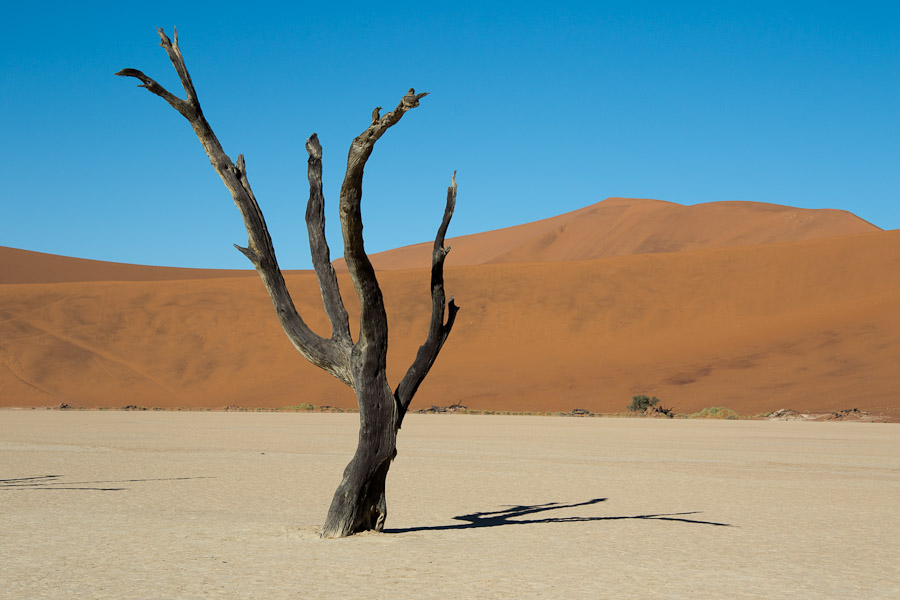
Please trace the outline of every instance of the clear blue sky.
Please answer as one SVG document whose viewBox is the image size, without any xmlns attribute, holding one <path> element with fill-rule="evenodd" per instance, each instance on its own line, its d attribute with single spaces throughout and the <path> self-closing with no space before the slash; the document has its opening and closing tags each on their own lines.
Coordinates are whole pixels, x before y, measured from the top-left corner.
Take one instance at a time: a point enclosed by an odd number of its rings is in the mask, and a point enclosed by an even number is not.
<svg viewBox="0 0 900 600">
<path fill-rule="evenodd" d="M 192 267 L 249 268 L 249 263 L 230 244 L 247 242 L 240 216 L 185 120 L 159 98 L 112 74 L 125 67 L 139 68 L 179 95 L 184 95 L 154 29 L 178 25 L 180 43 L 207 117 L 231 157 L 245 153 L 251 183 L 268 220 L 282 267 L 310 267 L 303 215 L 307 196 L 305 138 L 317 131 L 324 147 L 326 208 L 333 259 L 341 254 L 336 204 L 349 142 L 368 125 L 373 106 L 393 108 L 410 86 L 431 94 L 379 142 L 366 170 L 364 208 L 367 248 L 373 252 L 434 238 L 452 171 L 458 169 L 459 201 L 450 236 L 511 226 L 577 209 L 611 196 L 648 197 L 682 203 L 740 200 L 848 210 L 885 229 L 900 227 L 900 2 L 497 2 L 236 3 L 218 2 L 91 3 L 18 3 L 4 8 L 4 47 L 0 59 L 0 207 L 0 245 L 102 260 Z"/>
</svg>

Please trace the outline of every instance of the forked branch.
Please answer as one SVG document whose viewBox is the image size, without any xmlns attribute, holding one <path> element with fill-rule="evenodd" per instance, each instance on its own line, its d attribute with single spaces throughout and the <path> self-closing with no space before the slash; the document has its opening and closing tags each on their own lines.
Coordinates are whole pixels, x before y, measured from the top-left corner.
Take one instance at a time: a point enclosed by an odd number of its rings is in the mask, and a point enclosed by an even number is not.
<svg viewBox="0 0 900 600">
<path fill-rule="evenodd" d="M 124 69 L 116 75 L 137 78 L 143 87 L 163 99 L 187 119 L 204 148 L 211 163 L 229 190 L 242 215 L 248 235 L 247 248 L 235 246 L 254 264 L 266 287 L 283 328 L 294 345 L 308 360 L 356 389 L 360 373 L 379 373 L 384 377 L 387 347 L 387 320 L 381 291 L 363 243 L 361 208 L 363 171 L 376 142 L 427 94 L 410 89 L 393 110 L 382 116 L 380 106 L 373 110 L 370 126 L 353 140 L 348 153 L 347 167 L 340 195 L 340 216 L 346 264 L 360 302 L 360 337 L 355 346 L 351 338 L 348 315 L 342 300 L 325 236 L 324 198 L 322 190 L 322 148 L 315 133 L 306 142 L 310 191 L 306 217 L 311 253 L 325 309 L 332 326 L 331 340 L 313 333 L 296 310 L 278 266 L 273 245 L 264 218 L 248 181 L 244 157 L 239 155 L 236 164 L 226 155 L 204 115 L 178 43 L 177 29 L 172 42 L 162 29 L 158 29 L 160 41 L 176 71 L 187 98 L 180 99 L 138 69 Z M 458 309 L 452 298 L 445 302 L 443 266 L 449 248 L 444 248 L 445 235 L 455 207 L 456 185 L 454 172 L 441 225 L 435 238 L 431 276 L 432 314 L 428 336 L 394 394 L 396 424 L 398 428 L 416 391 L 435 360 L 452 328 Z"/>
<path fill-rule="evenodd" d="M 165 100 L 188 120 L 213 166 L 229 190 L 236 205 L 241 212 L 248 235 L 248 244 L 246 248 L 237 247 L 255 266 L 270 296 L 282 326 L 294 346 L 312 363 L 322 368 L 349 385 L 353 386 L 349 368 L 349 345 L 319 336 L 310 329 L 296 310 L 276 260 L 275 252 L 264 218 L 247 179 L 245 161 L 240 154 L 236 166 L 226 154 L 203 114 L 182 54 L 178 46 L 177 30 L 174 44 L 162 29 L 158 29 L 160 44 L 166 51 L 178 75 L 187 96 L 187 100 L 176 97 L 157 82 L 136 69 L 125 69 L 115 74 L 139 79 L 143 87 Z M 343 334 L 339 332 L 336 337 L 341 338 Z"/>
</svg>

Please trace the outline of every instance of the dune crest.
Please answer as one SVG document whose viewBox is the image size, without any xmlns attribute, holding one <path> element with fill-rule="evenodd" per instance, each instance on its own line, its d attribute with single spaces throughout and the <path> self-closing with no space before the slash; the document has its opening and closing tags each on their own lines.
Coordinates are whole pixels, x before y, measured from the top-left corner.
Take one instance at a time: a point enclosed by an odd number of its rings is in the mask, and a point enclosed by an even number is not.
<svg viewBox="0 0 900 600">
<path fill-rule="evenodd" d="M 452 248 L 452 264 L 457 266 L 483 264 L 577 261 L 616 256 L 792 242 L 842 235 L 881 231 L 877 227 L 846 211 L 827 209 L 805 209 L 755 202 L 718 202 L 686 206 L 664 201 L 644 199 L 609 198 L 591 206 L 558 216 L 509 228 L 453 238 L 448 241 Z M 423 243 L 371 255 L 373 265 L 380 270 L 426 268 L 430 265 L 431 244 Z M 342 258 L 334 261 L 336 269 L 345 269 Z"/>
<path fill-rule="evenodd" d="M 63 256 L 0 246 L 0 284 L 85 282 L 94 281 L 164 281 L 252 276 L 256 275 L 255 270 L 198 269 L 139 265 L 109 262 Z"/>
</svg>

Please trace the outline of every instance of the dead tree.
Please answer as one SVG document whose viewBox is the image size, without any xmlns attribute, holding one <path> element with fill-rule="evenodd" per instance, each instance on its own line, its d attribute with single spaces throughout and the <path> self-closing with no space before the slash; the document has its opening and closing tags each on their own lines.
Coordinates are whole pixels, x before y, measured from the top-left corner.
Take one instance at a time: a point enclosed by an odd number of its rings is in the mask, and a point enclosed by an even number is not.
<svg viewBox="0 0 900 600">
<path fill-rule="evenodd" d="M 458 309 L 452 298 L 446 303 L 442 268 L 449 248 L 444 247 L 445 234 L 454 210 L 456 197 L 455 171 L 447 195 L 446 208 L 434 242 L 431 272 L 432 312 L 428 336 L 396 390 L 392 390 L 386 378 L 388 327 L 382 293 L 363 244 L 361 212 L 363 170 L 377 140 L 428 94 L 409 90 L 394 110 L 380 117 L 379 110 L 373 110 L 371 124 L 351 143 L 340 198 L 339 209 L 346 264 L 361 306 L 359 337 L 354 342 L 325 237 L 322 180 L 322 149 L 315 132 L 306 141 L 310 190 L 306 219 L 313 264 L 332 331 L 330 339 L 312 332 L 295 308 L 277 261 L 265 220 L 249 184 L 243 154 L 234 162 L 227 156 L 203 114 L 175 34 L 173 43 L 159 28 L 160 45 L 166 50 L 186 93 L 186 100 L 175 96 L 139 70 L 125 69 L 115 75 L 138 78 L 142 86 L 165 100 L 188 120 L 213 166 L 225 184 L 242 215 L 248 235 L 247 247 L 235 246 L 253 263 L 268 291 L 279 320 L 290 341 L 306 359 L 348 385 L 356 393 L 360 419 L 358 447 L 334 495 L 322 533 L 323 537 L 342 537 L 366 530 L 383 530 L 386 516 L 385 479 L 396 452 L 396 436 L 412 399 L 433 364 L 451 330 Z"/>
</svg>

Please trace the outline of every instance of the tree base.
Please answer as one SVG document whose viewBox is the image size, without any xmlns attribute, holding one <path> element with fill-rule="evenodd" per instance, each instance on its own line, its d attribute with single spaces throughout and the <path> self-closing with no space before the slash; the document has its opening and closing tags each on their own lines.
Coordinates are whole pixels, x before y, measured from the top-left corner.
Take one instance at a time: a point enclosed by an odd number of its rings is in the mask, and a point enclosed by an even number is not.
<svg viewBox="0 0 900 600">
<path fill-rule="evenodd" d="M 390 456 L 376 463 L 373 468 L 366 468 L 367 464 L 358 464 L 370 461 L 359 461 L 359 452 L 345 470 L 343 479 L 335 493 L 321 534 L 321 538 L 338 538 L 345 537 L 366 531 L 383 531 L 387 515 L 387 507 L 385 494 L 386 478 L 391 463 L 396 453 L 395 449 Z"/>
</svg>

